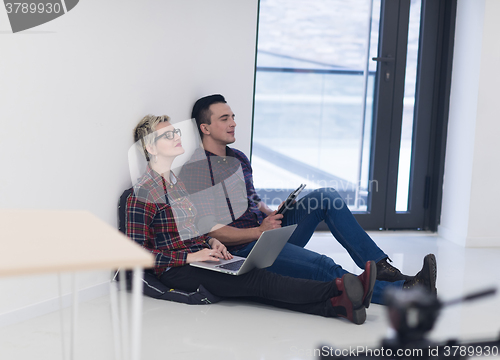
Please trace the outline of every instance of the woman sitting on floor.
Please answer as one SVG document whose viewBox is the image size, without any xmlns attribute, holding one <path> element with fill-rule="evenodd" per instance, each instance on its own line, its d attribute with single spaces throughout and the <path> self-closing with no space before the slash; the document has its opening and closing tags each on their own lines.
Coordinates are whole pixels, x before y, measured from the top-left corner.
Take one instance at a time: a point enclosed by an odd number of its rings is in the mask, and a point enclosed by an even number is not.
<svg viewBox="0 0 500 360">
<path fill-rule="evenodd" d="M 200 235 L 194 224 L 196 210 L 189 198 L 183 185 L 171 171 L 171 165 L 175 158 L 184 153 L 181 141 L 181 133 L 169 121 L 169 117 L 147 115 L 139 123 L 134 130 L 135 141 L 141 141 L 148 164 L 146 172 L 134 187 L 134 192 L 127 200 L 127 235 L 156 256 L 154 270 L 160 281 L 170 288 L 194 291 L 201 285 L 214 295 L 225 298 L 255 298 L 277 307 L 328 317 L 344 317 L 357 324 L 362 324 L 366 318 L 365 304 L 369 304 L 373 289 L 376 267 L 373 261 L 367 263 L 365 272 L 359 276 L 347 274 L 330 282 L 324 282 L 286 277 L 269 272 L 263 269 L 256 269 L 242 275 L 235 276 L 189 266 L 189 263 L 197 261 L 217 261 L 221 259 L 232 259 L 231 255 L 220 241 L 207 235 Z M 176 202 L 175 206 L 171 206 L 172 201 Z M 181 217 L 182 221 L 175 221 Z"/>
</svg>

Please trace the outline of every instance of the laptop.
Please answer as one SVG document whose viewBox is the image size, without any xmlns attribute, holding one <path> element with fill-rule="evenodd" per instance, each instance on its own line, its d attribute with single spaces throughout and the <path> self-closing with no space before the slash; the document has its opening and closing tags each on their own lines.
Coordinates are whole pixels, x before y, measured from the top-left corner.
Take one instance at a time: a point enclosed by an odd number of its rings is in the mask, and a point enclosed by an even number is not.
<svg viewBox="0 0 500 360">
<path fill-rule="evenodd" d="M 271 266 L 285 245 L 297 226 L 297 224 L 270 230 L 263 232 L 246 258 L 233 255 L 233 259 L 229 260 L 220 259 L 219 261 L 202 261 L 190 263 L 191 266 L 202 268 L 234 275 L 240 275 L 246 273 L 255 268 L 265 268 Z"/>
</svg>

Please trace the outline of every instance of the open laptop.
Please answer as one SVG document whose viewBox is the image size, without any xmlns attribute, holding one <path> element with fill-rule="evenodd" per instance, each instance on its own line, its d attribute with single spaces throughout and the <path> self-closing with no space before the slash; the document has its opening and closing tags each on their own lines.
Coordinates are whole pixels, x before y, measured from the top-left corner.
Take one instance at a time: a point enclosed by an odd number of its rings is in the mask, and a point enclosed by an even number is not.
<svg viewBox="0 0 500 360">
<path fill-rule="evenodd" d="M 193 266 L 234 275 L 241 275 L 255 268 L 265 268 L 271 266 L 283 248 L 297 226 L 298 225 L 291 225 L 285 227 L 264 231 L 256 242 L 250 253 L 246 258 L 233 255 L 233 259 L 229 260 L 220 259 L 219 261 L 206 261 L 189 263 Z"/>
</svg>

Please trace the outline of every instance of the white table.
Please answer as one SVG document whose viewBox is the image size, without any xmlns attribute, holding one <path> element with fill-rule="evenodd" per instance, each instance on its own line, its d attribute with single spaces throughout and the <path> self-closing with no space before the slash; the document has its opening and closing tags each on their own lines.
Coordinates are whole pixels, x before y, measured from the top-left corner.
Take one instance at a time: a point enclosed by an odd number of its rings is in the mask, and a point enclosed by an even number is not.
<svg viewBox="0 0 500 360">
<path fill-rule="evenodd" d="M 153 256 L 121 233 L 89 212 L 85 211 L 27 210 L 0 210 L 0 276 L 10 276 L 59 272 L 75 272 L 88 270 L 129 269 L 134 269 L 133 289 L 132 338 L 130 353 L 132 360 L 138 360 L 140 356 L 140 342 L 142 299 L 142 268 L 154 266 Z M 77 298 L 74 291 L 75 314 L 76 310 Z M 77 322 L 73 321 L 73 331 Z"/>
</svg>

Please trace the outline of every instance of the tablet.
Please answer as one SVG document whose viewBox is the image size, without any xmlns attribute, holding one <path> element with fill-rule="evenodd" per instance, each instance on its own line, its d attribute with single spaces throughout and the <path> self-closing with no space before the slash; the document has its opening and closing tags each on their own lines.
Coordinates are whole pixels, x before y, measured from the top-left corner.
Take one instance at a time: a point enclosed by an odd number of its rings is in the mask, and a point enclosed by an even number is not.
<svg viewBox="0 0 500 360">
<path fill-rule="evenodd" d="M 305 188 L 306 184 L 301 184 L 298 188 L 291 193 L 285 201 L 282 207 L 278 210 L 277 214 L 282 214 L 291 207 L 297 197 L 304 188 Z"/>
</svg>

